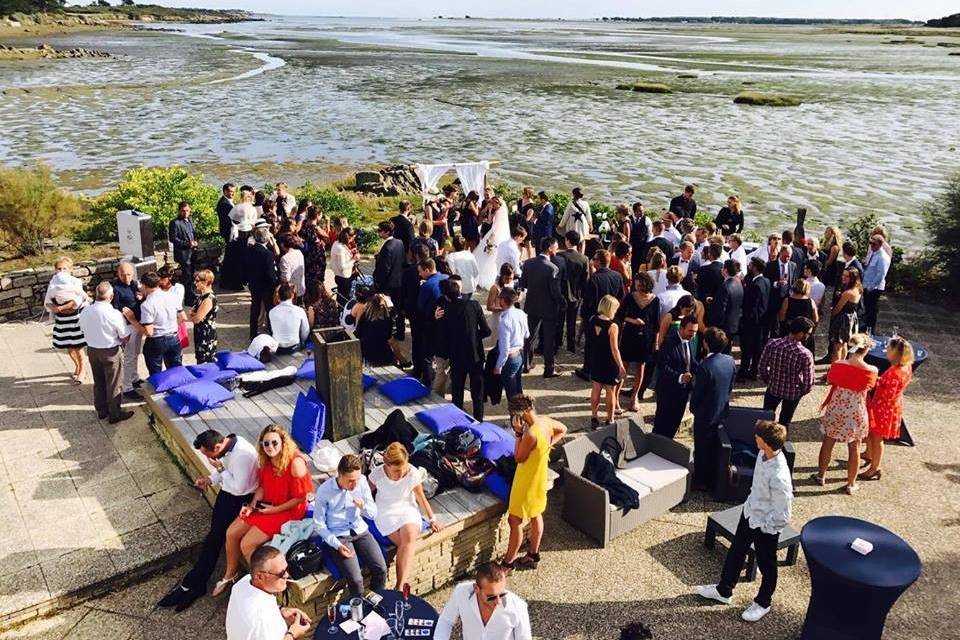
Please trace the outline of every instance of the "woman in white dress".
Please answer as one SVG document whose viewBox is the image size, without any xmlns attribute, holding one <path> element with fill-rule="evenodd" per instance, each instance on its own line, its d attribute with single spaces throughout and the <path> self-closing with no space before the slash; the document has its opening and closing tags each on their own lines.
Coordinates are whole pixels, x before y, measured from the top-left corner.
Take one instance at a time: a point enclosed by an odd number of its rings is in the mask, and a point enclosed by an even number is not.
<svg viewBox="0 0 960 640">
<path fill-rule="evenodd" d="M 427 515 L 432 531 L 439 532 L 443 526 L 436 520 L 422 488 L 420 470 L 409 463 L 407 448 L 397 441 L 389 445 L 384 452 L 384 464 L 371 471 L 368 479 L 375 496 L 377 511 L 375 522 L 378 530 L 396 545 L 396 590 L 401 590 L 410 574 L 415 544 L 421 533 L 421 511 Z"/>
<path fill-rule="evenodd" d="M 487 290 L 494 284 L 499 272 L 499 266 L 496 259 L 498 245 L 511 237 L 511 231 L 509 225 L 509 214 L 506 206 L 499 197 L 495 196 L 490 200 L 496 208 L 491 228 L 481 239 L 473 253 L 479 268 L 479 275 L 476 282 L 478 287 Z"/>
</svg>

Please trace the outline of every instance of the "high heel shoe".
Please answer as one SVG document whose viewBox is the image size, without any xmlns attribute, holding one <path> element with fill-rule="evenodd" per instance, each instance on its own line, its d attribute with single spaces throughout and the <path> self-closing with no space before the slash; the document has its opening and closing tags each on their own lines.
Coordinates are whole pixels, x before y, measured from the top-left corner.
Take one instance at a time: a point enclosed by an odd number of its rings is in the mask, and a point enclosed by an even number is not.
<svg viewBox="0 0 960 640">
<path fill-rule="evenodd" d="M 865 473 L 858 474 L 857 479 L 863 481 L 867 481 L 880 480 L 882 476 L 882 470 L 878 468 L 874 473 L 870 474 Z"/>
<path fill-rule="evenodd" d="M 235 574 L 234 576 L 217 581 L 210 595 L 215 598 L 221 596 L 232 584 L 236 582 L 238 578 L 238 574 Z"/>
<path fill-rule="evenodd" d="M 846 485 L 844 491 L 845 491 L 847 495 L 852 495 L 859 490 L 859 486 L 857 485 Z"/>
<path fill-rule="evenodd" d="M 826 482 L 825 477 L 817 473 L 813 473 L 810 477 L 817 485 L 821 486 L 825 486 Z"/>
</svg>

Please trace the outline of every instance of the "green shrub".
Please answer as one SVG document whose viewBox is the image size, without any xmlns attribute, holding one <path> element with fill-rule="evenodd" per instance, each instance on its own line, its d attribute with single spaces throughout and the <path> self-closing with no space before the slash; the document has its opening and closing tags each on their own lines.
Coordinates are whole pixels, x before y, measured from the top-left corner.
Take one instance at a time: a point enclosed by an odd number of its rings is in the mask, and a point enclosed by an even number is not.
<svg viewBox="0 0 960 640">
<path fill-rule="evenodd" d="M 49 167 L 44 164 L 29 168 L 12 168 L 0 167 L 0 240 L 18 254 L 28 256 L 42 254 L 44 239 L 60 237 L 70 231 L 82 210 L 82 203 L 78 198 L 61 189 L 54 180 Z"/>
<path fill-rule="evenodd" d="M 940 265 L 946 277 L 944 285 L 949 293 L 960 292 L 960 251 L 956 251 L 960 243 L 960 171 L 949 178 L 944 189 L 934 200 L 923 207 L 923 213 L 931 239 L 931 254 L 936 264 Z"/>
<path fill-rule="evenodd" d="M 846 238 L 855 243 L 859 254 L 864 258 L 869 247 L 869 242 L 872 232 L 880 222 L 878 217 L 875 213 L 871 212 L 863 215 L 853 220 L 846 231 Z"/>
<path fill-rule="evenodd" d="M 794 96 L 767 94 L 758 92 L 748 91 L 739 94 L 733 99 L 734 103 L 739 104 L 762 106 L 785 107 L 792 107 L 801 105 L 802 101 L 798 98 Z"/>
<path fill-rule="evenodd" d="M 330 218 L 346 217 L 351 226 L 358 227 L 362 221 L 362 209 L 348 194 L 334 189 L 319 187 L 308 181 L 295 191 L 295 196 L 298 201 L 306 199 L 310 201 L 319 208 L 321 212 Z"/>
<path fill-rule="evenodd" d="M 81 239 L 105 241 L 117 240 L 116 213 L 121 210 L 132 209 L 152 216 L 155 239 L 166 239 L 169 222 L 176 217 L 179 202 L 186 201 L 191 204 L 193 220 L 197 235 L 204 240 L 218 235 L 218 222 L 215 209 L 221 193 L 217 188 L 205 182 L 202 174 L 192 174 L 182 167 L 175 166 L 168 168 L 153 168 L 139 167 L 127 171 L 117 188 L 98 197 L 91 204 L 84 229 L 80 233 Z"/>
</svg>

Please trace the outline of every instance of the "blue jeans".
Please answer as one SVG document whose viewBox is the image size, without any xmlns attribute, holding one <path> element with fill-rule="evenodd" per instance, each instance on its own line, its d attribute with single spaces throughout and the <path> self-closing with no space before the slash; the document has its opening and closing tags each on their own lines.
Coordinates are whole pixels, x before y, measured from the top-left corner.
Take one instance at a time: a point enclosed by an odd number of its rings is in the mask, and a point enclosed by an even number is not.
<svg viewBox="0 0 960 640">
<path fill-rule="evenodd" d="M 501 379 L 505 394 L 507 399 L 522 393 L 521 371 L 522 371 L 523 358 L 522 353 L 508 358 L 501 368 Z"/>
<path fill-rule="evenodd" d="M 164 367 L 168 369 L 182 364 L 182 352 L 178 336 L 176 334 L 160 337 L 149 337 L 144 341 L 143 354 L 148 371 L 150 375 L 160 372 Z"/>
</svg>

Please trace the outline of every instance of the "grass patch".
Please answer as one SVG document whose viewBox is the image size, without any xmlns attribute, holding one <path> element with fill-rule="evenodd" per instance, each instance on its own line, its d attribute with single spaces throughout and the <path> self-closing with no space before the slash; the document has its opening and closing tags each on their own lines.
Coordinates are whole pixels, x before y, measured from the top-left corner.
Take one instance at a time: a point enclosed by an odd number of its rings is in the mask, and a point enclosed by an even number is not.
<svg viewBox="0 0 960 640">
<path fill-rule="evenodd" d="M 631 84 L 619 84 L 615 87 L 619 90 L 630 90 L 635 92 L 665 94 L 673 92 L 670 86 L 662 83 L 646 82 L 639 82 Z"/>
<path fill-rule="evenodd" d="M 757 92 L 748 91 L 738 94 L 734 99 L 734 103 L 741 104 L 759 106 L 788 107 L 798 106 L 802 104 L 802 100 L 794 96 L 768 94 Z"/>
</svg>

